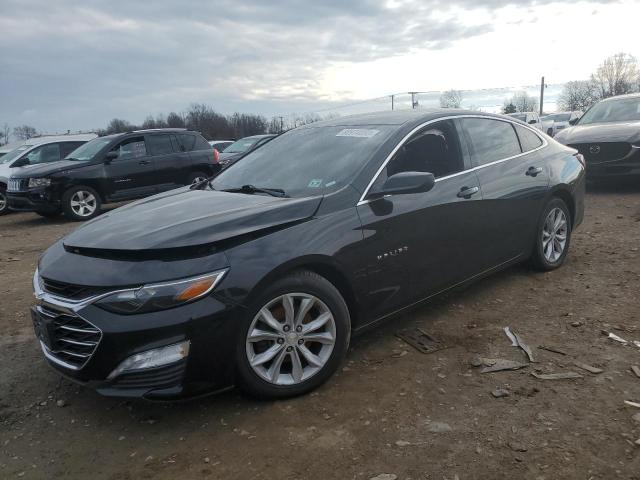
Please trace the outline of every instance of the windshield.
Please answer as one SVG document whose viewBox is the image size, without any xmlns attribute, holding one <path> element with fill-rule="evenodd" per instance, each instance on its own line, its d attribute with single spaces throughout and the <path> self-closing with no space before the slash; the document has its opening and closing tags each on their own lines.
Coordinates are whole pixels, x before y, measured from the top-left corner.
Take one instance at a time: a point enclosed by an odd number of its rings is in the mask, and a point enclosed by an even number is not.
<svg viewBox="0 0 640 480">
<path fill-rule="evenodd" d="M 88 161 L 94 158 L 95 155 L 104 147 L 112 141 L 112 138 L 96 138 L 82 145 L 75 150 L 68 154 L 66 158 L 70 160 L 84 161 Z"/>
<path fill-rule="evenodd" d="M 299 197 L 324 194 L 338 189 L 352 181 L 353 177 L 397 128 L 396 126 L 377 125 L 357 127 L 330 126 L 324 127 L 305 127 L 290 131 L 270 141 L 260 148 L 252 152 L 220 174 L 213 180 L 212 185 L 217 191 L 251 185 L 261 188 L 282 189 L 288 196 Z"/>
<path fill-rule="evenodd" d="M 224 148 L 224 153 L 240 153 L 244 152 L 248 150 L 256 143 L 260 140 L 260 138 L 256 138 L 246 137 L 248 138 L 241 139 L 235 142 L 230 145 L 225 149 Z"/>
<path fill-rule="evenodd" d="M 7 153 L 7 154 L 0 158 L 0 164 L 8 163 L 16 159 L 20 156 L 27 150 L 33 147 L 33 145 L 23 145 L 13 150 Z"/>
<path fill-rule="evenodd" d="M 518 113 L 514 114 L 510 114 L 512 117 L 522 121 L 525 121 L 526 118 L 526 114 L 522 113 Z"/>
<path fill-rule="evenodd" d="M 608 100 L 596 104 L 583 115 L 578 124 L 583 125 L 597 123 L 622 122 L 627 121 L 640 121 L 640 97 L 633 97 L 614 100 Z"/>
<path fill-rule="evenodd" d="M 569 113 L 562 113 L 558 114 L 554 114 L 544 117 L 544 120 L 549 120 L 553 121 L 562 122 L 569 121 L 571 114 Z"/>
</svg>

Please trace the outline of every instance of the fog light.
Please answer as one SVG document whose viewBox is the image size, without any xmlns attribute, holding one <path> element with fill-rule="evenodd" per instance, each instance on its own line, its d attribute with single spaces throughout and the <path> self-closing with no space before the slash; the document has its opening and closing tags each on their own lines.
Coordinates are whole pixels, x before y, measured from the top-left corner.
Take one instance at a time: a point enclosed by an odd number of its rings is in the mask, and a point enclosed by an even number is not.
<svg viewBox="0 0 640 480">
<path fill-rule="evenodd" d="M 190 345 L 189 340 L 175 344 L 150 350 L 131 356 L 126 359 L 114 370 L 110 373 L 107 379 L 110 380 L 126 372 L 157 367 L 177 362 L 187 357 L 189 353 Z"/>
</svg>

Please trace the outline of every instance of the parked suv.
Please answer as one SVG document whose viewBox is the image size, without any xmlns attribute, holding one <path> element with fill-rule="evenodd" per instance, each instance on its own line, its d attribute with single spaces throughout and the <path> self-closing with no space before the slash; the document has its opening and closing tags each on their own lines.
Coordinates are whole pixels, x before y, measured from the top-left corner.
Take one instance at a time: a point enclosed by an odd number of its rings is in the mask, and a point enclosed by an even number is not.
<svg viewBox="0 0 640 480">
<path fill-rule="evenodd" d="M 74 150 L 88 141 L 96 138 L 97 134 L 79 134 L 75 135 L 48 136 L 29 139 L 19 144 L 14 144 L 14 148 L 10 150 L 0 157 L 0 216 L 9 212 L 6 197 L 6 193 L 9 177 L 14 173 L 27 170 L 33 166 L 51 162 L 58 161 Z"/>
<path fill-rule="evenodd" d="M 71 219 L 82 222 L 99 214 L 102 204 L 140 198 L 182 186 L 203 181 L 220 170 L 220 166 L 215 159 L 213 149 L 199 133 L 180 129 L 137 130 L 136 131 L 96 138 L 70 153 L 64 160 L 35 167 L 11 176 L 7 191 L 7 201 L 10 209 L 34 212 L 44 216 L 54 216 L 63 212 Z"/>
</svg>

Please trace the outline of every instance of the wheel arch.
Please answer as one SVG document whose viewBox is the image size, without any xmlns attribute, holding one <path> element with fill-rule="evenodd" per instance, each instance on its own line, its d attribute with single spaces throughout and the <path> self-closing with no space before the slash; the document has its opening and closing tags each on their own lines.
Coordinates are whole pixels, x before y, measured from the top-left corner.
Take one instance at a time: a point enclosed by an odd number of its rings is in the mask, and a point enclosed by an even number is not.
<svg viewBox="0 0 640 480">
<path fill-rule="evenodd" d="M 347 305 L 351 320 L 351 326 L 353 330 L 358 326 L 361 315 L 360 302 L 353 286 L 353 282 L 345 268 L 343 267 L 331 257 L 323 255 L 309 255 L 292 260 L 280 265 L 271 271 L 260 280 L 252 290 L 249 296 L 249 301 L 266 287 L 277 279 L 296 271 L 307 270 L 315 273 L 327 279 L 339 292 Z"/>
<path fill-rule="evenodd" d="M 568 186 L 566 185 L 558 185 L 553 189 L 551 193 L 550 198 L 558 198 L 564 201 L 568 208 L 571 216 L 571 226 L 574 227 L 576 219 L 576 207 L 575 200 Z"/>
</svg>

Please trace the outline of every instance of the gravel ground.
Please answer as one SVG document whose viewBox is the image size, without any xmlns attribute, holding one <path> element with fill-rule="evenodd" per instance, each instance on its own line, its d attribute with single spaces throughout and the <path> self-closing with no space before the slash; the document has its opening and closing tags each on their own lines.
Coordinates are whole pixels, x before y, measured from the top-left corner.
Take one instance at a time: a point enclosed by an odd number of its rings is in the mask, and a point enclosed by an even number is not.
<svg viewBox="0 0 640 480">
<path fill-rule="evenodd" d="M 640 185 L 600 188 L 588 194 L 585 221 L 576 233 L 566 265 L 558 271 L 540 274 L 518 265 L 462 291 L 454 292 L 356 339 L 340 372 L 322 388 L 304 398 L 269 403 L 252 400 L 235 391 L 182 403 L 160 404 L 104 398 L 61 378 L 45 364 L 33 335 L 27 308 L 32 304 L 31 278 L 39 253 L 77 225 L 62 220 L 45 220 L 31 214 L 11 214 L 0 219 L 0 478 L 50 479 L 55 478 L 130 479 L 149 478 L 300 479 L 462 479 L 640 479 L 640 409 L 624 404 L 625 399 L 640 402 L 640 380 L 629 367 L 640 364 L 640 348 L 612 341 L 600 332 L 605 329 L 629 340 L 640 340 Z M 509 325 L 532 349 L 536 362 L 520 370 L 484 374 L 472 366 L 477 356 L 527 362 L 522 351 L 512 346 L 502 329 Z M 449 348 L 424 355 L 395 337 L 396 330 L 419 327 L 442 340 Z M 582 378 L 544 381 L 531 375 L 575 371 Z M 595 375 L 574 364 L 580 362 L 604 370 Z M 561 350 L 565 355 L 540 349 L 541 345 Z"/>
</svg>

